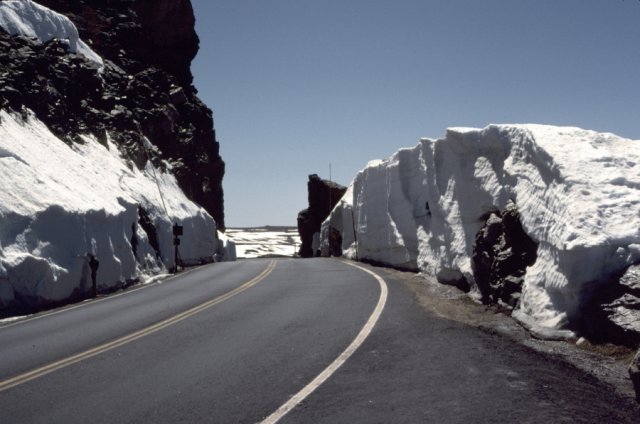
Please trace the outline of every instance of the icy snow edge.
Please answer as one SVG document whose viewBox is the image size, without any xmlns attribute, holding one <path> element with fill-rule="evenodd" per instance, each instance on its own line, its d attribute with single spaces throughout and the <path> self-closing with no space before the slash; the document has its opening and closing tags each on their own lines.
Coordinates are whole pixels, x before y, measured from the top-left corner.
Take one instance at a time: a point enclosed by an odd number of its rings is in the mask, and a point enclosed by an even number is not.
<svg viewBox="0 0 640 424">
<path fill-rule="evenodd" d="M 25 37 L 37 39 L 44 44 L 54 38 L 68 41 L 70 52 L 82 55 L 90 61 L 94 63 L 99 70 L 103 69 L 104 65 L 103 59 L 81 40 L 76 26 L 67 17 L 30 0 L 11 0 L 0 2 L 0 26 L 11 35 L 21 35 Z"/>
<path fill-rule="evenodd" d="M 578 128 L 537 125 L 492 125 L 483 129 L 450 128 L 442 140 L 422 139 L 417 146 L 400 150 L 386 160 L 371 163 L 357 175 L 345 196 L 323 225 L 322 240 L 326 240 L 330 225 L 342 232 L 342 249 L 349 256 L 373 260 L 404 268 L 419 270 L 437 276 L 442 282 L 464 278 L 473 288 L 475 283 L 471 260 L 475 238 L 489 212 L 497 210 L 503 211 L 510 200 L 517 204 L 524 231 L 539 244 L 537 262 L 527 269 L 520 304 L 513 316 L 540 334 L 566 336 L 567 323 L 581 319 L 582 307 L 594 288 L 640 260 L 640 141 L 625 139 L 609 133 L 599 133 Z"/>
</svg>

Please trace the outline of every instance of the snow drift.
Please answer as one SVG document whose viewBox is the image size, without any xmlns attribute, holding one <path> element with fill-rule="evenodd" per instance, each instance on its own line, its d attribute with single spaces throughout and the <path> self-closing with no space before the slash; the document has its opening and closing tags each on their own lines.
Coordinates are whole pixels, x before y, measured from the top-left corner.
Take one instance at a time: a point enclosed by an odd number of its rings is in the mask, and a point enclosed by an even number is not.
<svg viewBox="0 0 640 424">
<path fill-rule="evenodd" d="M 103 59 L 81 40 L 76 26 L 65 16 L 30 0 L 0 1 L 0 26 L 11 35 L 20 35 L 25 37 L 38 39 L 42 44 L 54 38 L 68 41 L 69 52 L 80 54 L 92 62 L 101 70 L 104 66 Z"/>
<path fill-rule="evenodd" d="M 145 275 L 162 272 L 174 265 L 172 224 L 177 221 L 185 227 L 180 247 L 181 258 L 187 263 L 212 259 L 215 254 L 224 256 L 222 242 L 216 238 L 216 224 L 208 213 L 185 197 L 172 175 L 157 169 L 149 161 L 142 171 L 122 158 L 118 150 L 108 139 L 105 146 L 88 136 L 83 137 L 85 143 L 68 145 L 57 138 L 31 113 L 15 114 L 0 110 L 0 310 L 21 307 L 36 307 L 80 297 L 90 290 L 91 284 L 88 255 L 94 255 L 100 262 L 97 274 L 98 285 L 101 290 L 108 290 Z"/>
<path fill-rule="evenodd" d="M 523 230 L 538 245 L 536 262 L 526 269 L 520 302 L 514 316 L 540 332 L 562 332 L 572 322 L 581 318 L 582 307 L 596 288 L 616 278 L 630 265 L 640 261 L 640 142 L 577 128 L 534 125 L 493 125 L 482 129 L 450 128 L 442 140 L 422 139 L 415 148 L 401 149 L 388 159 L 369 163 L 355 178 L 342 200 L 323 224 L 322 238 L 326 252 L 331 227 L 338 229 L 342 238 L 342 249 L 346 255 L 433 274 L 442 282 L 465 281 L 478 296 L 472 261 L 475 238 L 493 212 L 505 211 L 509 205 L 517 205 Z"/>
</svg>

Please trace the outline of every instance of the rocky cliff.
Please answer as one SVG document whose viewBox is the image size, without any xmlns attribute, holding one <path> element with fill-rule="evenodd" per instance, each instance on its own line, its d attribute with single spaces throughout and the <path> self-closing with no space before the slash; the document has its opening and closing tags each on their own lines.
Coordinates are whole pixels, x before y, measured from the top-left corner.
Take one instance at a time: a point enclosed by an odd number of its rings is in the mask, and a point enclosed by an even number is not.
<svg viewBox="0 0 640 424">
<path fill-rule="evenodd" d="M 70 143 L 80 142 L 80 134 L 92 134 L 104 143 L 108 137 L 135 166 L 142 170 L 149 159 L 160 166 L 163 159 L 169 162 L 181 188 L 189 198 L 204 207 L 213 217 L 220 228 L 224 228 L 224 217 L 222 181 L 225 165 L 219 154 L 219 145 L 216 139 L 211 110 L 201 102 L 192 83 L 190 64 L 198 50 L 199 41 L 194 29 L 195 20 L 190 0 L 42 0 L 37 2 L 68 17 L 76 24 L 82 40 L 104 59 L 104 68 L 100 70 L 82 55 L 68 55 L 69 46 L 64 40 L 53 39 L 43 43 L 21 36 L 11 36 L 0 28 L 0 108 L 20 111 L 24 107 L 32 110 L 56 136 Z M 156 148 L 146 151 L 143 141 L 146 137 Z"/>
<path fill-rule="evenodd" d="M 308 186 L 308 199 L 309 207 L 299 212 L 297 219 L 298 226 L 298 230 L 301 240 L 301 247 L 298 254 L 302 257 L 311 257 L 318 256 L 319 240 L 314 247 L 314 234 L 317 239 L 319 234 L 322 222 L 328 217 L 330 212 L 343 196 L 346 192 L 346 188 L 331 181 L 321 179 L 317 174 L 309 175 Z"/>
</svg>

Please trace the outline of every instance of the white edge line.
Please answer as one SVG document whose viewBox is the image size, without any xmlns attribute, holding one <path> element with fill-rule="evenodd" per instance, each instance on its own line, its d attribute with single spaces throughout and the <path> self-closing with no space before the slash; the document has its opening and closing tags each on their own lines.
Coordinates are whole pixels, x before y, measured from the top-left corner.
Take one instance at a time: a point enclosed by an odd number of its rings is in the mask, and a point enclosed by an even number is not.
<svg viewBox="0 0 640 424">
<path fill-rule="evenodd" d="M 386 303 L 388 294 L 387 286 L 384 280 L 375 273 L 361 266 L 348 262 L 343 262 L 349 265 L 359 269 L 373 276 L 378 282 L 381 290 L 378 302 L 374 310 L 366 323 L 359 333 L 349 346 L 326 368 L 306 386 L 293 396 L 289 400 L 261 422 L 259 424 L 275 424 L 289 412 L 299 404 L 334 374 L 355 352 L 363 343 L 372 331 L 382 313 Z"/>
</svg>

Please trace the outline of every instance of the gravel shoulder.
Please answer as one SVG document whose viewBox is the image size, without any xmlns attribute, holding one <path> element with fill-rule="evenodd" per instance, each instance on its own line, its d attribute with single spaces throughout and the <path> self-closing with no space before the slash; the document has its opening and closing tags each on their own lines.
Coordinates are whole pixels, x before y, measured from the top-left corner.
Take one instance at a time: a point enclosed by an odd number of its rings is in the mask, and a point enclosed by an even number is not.
<svg viewBox="0 0 640 424">
<path fill-rule="evenodd" d="M 435 278 L 424 274 L 418 274 L 385 268 L 384 272 L 403 282 L 413 293 L 417 301 L 423 308 L 436 314 L 441 317 L 472 326 L 487 332 L 509 338 L 524 346 L 554 357 L 592 375 L 602 382 L 611 386 L 618 394 L 635 399 L 635 393 L 628 372 L 628 368 L 636 351 L 625 347 L 609 344 L 594 345 L 583 339 L 576 339 L 565 341 L 554 341 L 537 339 L 510 317 L 510 311 L 499 307 L 490 307 L 477 303 L 457 288 L 438 283 Z"/>
</svg>

